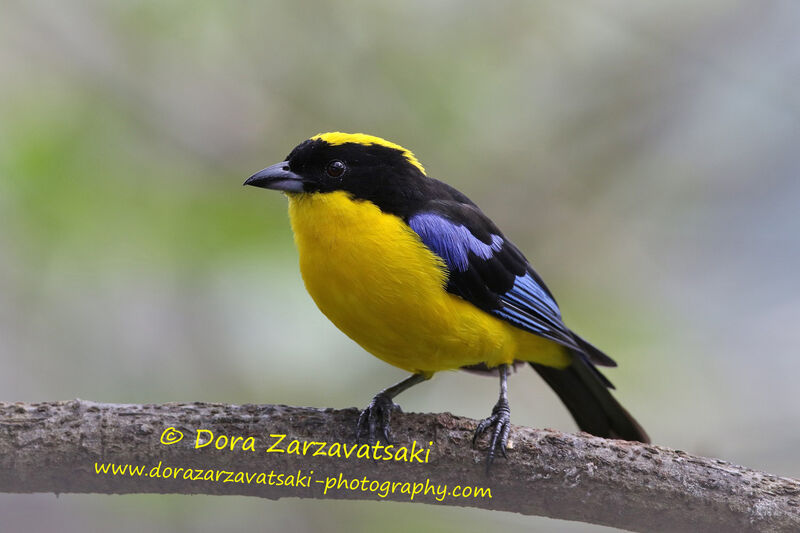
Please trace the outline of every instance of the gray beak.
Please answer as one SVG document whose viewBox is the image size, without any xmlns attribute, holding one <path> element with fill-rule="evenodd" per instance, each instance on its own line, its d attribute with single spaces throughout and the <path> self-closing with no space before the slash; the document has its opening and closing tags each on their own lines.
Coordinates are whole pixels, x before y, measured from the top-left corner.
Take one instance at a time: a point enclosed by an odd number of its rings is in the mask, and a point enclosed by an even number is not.
<svg viewBox="0 0 800 533">
<path fill-rule="evenodd" d="M 284 161 L 268 167 L 254 174 L 245 181 L 243 185 L 250 185 L 263 188 L 283 191 L 288 192 L 303 192 L 303 179 L 298 175 L 290 171 L 288 162 Z"/>
</svg>

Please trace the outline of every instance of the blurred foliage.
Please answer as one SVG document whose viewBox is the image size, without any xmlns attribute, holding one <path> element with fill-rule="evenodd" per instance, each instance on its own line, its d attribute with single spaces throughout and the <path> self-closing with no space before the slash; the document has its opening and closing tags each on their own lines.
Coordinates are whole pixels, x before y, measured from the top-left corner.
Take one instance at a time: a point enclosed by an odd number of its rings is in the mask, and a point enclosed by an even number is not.
<svg viewBox="0 0 800 533">
<path fill-rule="evenodd" d="M 198 400 L 335 406 L 363 405 L 373 393 L 403 375 L 365 354 L 323 318 L 302 288 L 282 197 L 240 187 L 247 175 L 284 157 L 296 143 L 322 130 L 363 131 L 391 139 L 414 151 L 432 175 L 465 191 L 524 250 L 558 298 L 568 322 L 621 363 L 608 373 L 620 396 L 658 443 L 720 457 L 786 475 L 800 476 L 795 449 L 800 435 L 796 393 L 800 258 L 800 159 L 798 151 L 800 48 L 796 31 L 800 9 L 794 2 L 704 2 L 636 3 L 611 0 L 516 2 L 160 2 L 142 0 L 122 2 L 7 1 L 0 17 L 0 374 L 0 398 L 7 400 L 86 398 L 101 401 L 145 402 Z M 491 528 L 587 531 L 599 528 L 460 509 L 392 504 L 167 497 L 1 497 L 0 513 L 20 529 L 98 530 L 147 513 L 146 530 L 328 530 L 336 517 L 344 530 L 371 530 L 411 519 L 439 530 L 480 531 Z M 496 382 L 458 373 L 446 373 L 399 400 L 406 409 L 484 417 L 493 403 Z M 532 373 L 522 372 L 510 382 L 515 423 L 574 429 L 566 411 Z"/>
</svg>

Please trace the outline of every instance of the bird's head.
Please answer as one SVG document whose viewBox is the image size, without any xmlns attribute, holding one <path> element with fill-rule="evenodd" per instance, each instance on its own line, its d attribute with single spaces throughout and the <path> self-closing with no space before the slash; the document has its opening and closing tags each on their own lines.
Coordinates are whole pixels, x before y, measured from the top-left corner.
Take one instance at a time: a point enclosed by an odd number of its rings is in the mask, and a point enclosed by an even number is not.
<svg viewBox="0 0 800 533">
<path fill-rule="evenodd" d="M 244 184 L 282 191 L 290 195 L 304 193 L 322 193 L 338 191 L 345 191 L 357 199 L 368 200 L 378 204 L 402 201 L 402 197 L 419 188 L 426 178 L 424 169 L 412 152 L 396 144 L 378 137 L 359 133 L 355 134 L 331 132 L 316 135 L 296 146 L 284 161 L 263 169 L 246 180 Z"/>
</svg>

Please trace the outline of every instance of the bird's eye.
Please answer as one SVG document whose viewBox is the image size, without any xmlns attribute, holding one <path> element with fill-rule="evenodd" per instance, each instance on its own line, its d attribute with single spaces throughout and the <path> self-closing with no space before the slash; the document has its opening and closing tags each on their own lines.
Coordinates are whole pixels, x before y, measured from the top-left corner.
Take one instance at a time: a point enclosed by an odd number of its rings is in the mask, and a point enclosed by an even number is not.
<svg viewBox="0 0 800 533">
<path fill-rule="evenodd" d="M 326 168 L 326 172 L 329 176 L 334 178 L 341 177 L 344 173 L 346 169 L 346 165 L 342 161 L 338 160 L 334 160 L 329 162 Z"/>
</svg>

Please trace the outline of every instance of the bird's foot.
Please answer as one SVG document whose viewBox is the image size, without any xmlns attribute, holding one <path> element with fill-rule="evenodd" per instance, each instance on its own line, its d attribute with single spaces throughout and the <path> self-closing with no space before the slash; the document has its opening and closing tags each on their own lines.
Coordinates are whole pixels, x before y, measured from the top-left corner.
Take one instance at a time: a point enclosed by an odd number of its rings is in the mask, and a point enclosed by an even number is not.
<svg viewBox="0 0 800 533">
<path fill-rule="evenodd" d="M 485 432 L 491 428 L 491 437 L 487 457 L 487 474 L 498 449 L 504 458 L 507 458 L 506 449 L 510 427 L 510 408 L 507 400 L 501 398 L 493 408 L 491 416 L 481 421 L 478 425 L 474 434 L 472 446 L 475 448 L 478 438 Z"/>
<path fill-rule="evenodd" d="M 402 412 L 400 406 L 394 403 L 390 397 L 382 393 L 378 393 L 371 401 L 367 408 L 362 411 L 359 417 L 356 428 L 356 441 L 361 443 L 362 435 L 366 434 L 369 442 L 374 444 L 376 437 L 381 436 L 386 443 L 391 443 L 390 427 L 391 413 L 394 411 Z"/>
</svg>

